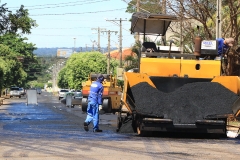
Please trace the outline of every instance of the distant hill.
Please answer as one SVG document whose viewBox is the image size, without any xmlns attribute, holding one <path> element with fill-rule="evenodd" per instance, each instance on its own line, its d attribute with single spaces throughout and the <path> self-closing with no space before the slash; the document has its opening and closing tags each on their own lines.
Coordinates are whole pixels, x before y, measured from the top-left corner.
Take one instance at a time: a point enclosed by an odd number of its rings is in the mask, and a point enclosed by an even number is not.
<svg viewBox="0 0 240 160">
<path fill-rule="evenodd" d="M 34 51 L 33 53 L 38 56 L 41 57 L 53 57 L 57 55 L 57 50 L 60 49 L 72 49 L 73 51 L 73 48 L 69 48 L 63 47 L 61 48 L 39 48 L 35 50 Z M 84 47 L 83 46 L 81 51 L 80 50 L 80 48 L 76 48 L 75 50 L 76 52 L 86 52 L 86 48 Z M 105 53 L 109 50 L 106 48 L 101 48 L 101 50 L 104 54 Z M 114 50 L 118 49 L 116 48 L 111 48 L 111 51 Z M 91 51 L 92 48 L 88 48 L 88 51 Z M 97 48 L 94 49 L 97 50 Z"/>
</svg>

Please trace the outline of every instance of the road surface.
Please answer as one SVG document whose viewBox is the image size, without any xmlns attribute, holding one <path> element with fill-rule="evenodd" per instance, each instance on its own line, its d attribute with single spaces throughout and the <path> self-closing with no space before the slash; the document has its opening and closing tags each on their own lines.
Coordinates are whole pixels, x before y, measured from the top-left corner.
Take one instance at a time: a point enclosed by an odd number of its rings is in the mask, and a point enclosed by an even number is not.
<svg viewBox="0 0 240 160">
<path fill-rule="evenodd" d="M 99 160 L 131 160 L 135 159 L 154 160 L 164 159 L 175 160 L 183 159 L 186 160 L 215 159 L 219 160 L 239 159 L 240 155 L 240 138 L 233 139 L 229 138 L 215 139 L 201 138 L 190 135 L 179 136 L 177 135 L 153 137 L 140 137 L 134 134 L 124 134 L 116 133 L 116 116 L 112 114 L 108 115 L 100 115 L 100 127 L 104 131 L 101 133 L 85 132 L 83 128 L 83 124 L 86 114 L 82 113 L 80 106 L 73 108 L 69 108 L 60 103 L 58 98 L 47 92 L 42 92 L 42 95 L 37 95 L 38 99 L 38 105 L 31 104 L 26 105 L 26 98 L 15 98 L 4 100 L 3 105 L 0 106 L 0 160 L 66 160 L 70 159 Z"/>
</svg>

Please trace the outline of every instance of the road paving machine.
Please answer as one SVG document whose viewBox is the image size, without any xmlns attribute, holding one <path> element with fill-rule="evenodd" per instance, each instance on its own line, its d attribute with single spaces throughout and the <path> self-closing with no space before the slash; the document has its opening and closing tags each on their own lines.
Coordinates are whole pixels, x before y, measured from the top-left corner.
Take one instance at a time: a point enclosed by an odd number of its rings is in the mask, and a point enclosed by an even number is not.
<svg viewBox="0 0 240 160">
<path fill-rule="evenodd" d="M 105 113 L 114 113 L 119 110 L 119 105 L 120 107 L 122 89 L 121 87 L 117 85 L 117 78 L 110 74 L 103 74 L 104 78 L 103 85 L 104 89 L 103 94 L 103 100 L 102 109 L 103 109 Z M 82 84 L 82 96 L 83 94 L 82 103 L 82 111 L 86 112 L 87 111 L 88 101 L 88 96 L 90 91 L 90 87 L 92 83 L 92 82 L 96 81 L 97 77 L 98 74 L 92 73 L 89 76 L 87 81 Z"/>
<path fill-rule="evenodd" d="M 124 72 L 124 82 L 123 95 L 118 114 L 118 132 L 130 119 L 133 130 L 140 135 L 153 131 L 162 132 L 178 132 L 201 133 L 210 133 L 220 135 L 226 135 L 227 120 L 231 117 L 236 117 L 240 115 L 240 101 L 239 97 L 240 89 L 240 81 L 238 76 L 223 76 L 221 72 L 221 58 L 217 57 L 217 50 L 218 44 L 216 40 L 202 40 L 198 36 L 195 40 L 195 53 L 191 54 L 187 54 L 183 53 L 179 50 L 173 50 L 173 41 L 170 41 L 170 46 L 164 46 L 156 47 L 155 42 L 143 42 L 139 56 L 139 68 L 137 72 Z M 177 16 L 158 14 L 153 14 L 137 12 L 132 15 L 131 24 L 131 32 L 141 34 L 144 40 L 146 35 L 164 36 L 172 21 L 177 21 Z"/>
</svg>

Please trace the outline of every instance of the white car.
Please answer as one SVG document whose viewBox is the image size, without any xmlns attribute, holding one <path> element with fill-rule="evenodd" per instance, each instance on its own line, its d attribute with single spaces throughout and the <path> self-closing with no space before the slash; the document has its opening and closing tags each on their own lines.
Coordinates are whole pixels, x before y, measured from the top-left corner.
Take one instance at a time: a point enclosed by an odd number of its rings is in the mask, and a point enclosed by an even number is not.
<svg viewBox="0 0 240 160">
<path fill-rule="evenodd" d="M 24 89 L 23 88 L 19 88 L 19 90 L 22 96 L 26 95 L 26 93 Z"/>
<path fill-rule="evenodd" d="M 20 87 L 11 87 L 10 90 L 10 98 L 13 97 L 17 97 L 21 98 L 21 92 L 19 88 Z"/>
<path fill-rule="evenodd" d="M 69 90 L 67 89 L 60 89 L 58 94 L 59 100 L 63 98 L 64 98 L 65 93 L 69 92 Z"/>
</svg>

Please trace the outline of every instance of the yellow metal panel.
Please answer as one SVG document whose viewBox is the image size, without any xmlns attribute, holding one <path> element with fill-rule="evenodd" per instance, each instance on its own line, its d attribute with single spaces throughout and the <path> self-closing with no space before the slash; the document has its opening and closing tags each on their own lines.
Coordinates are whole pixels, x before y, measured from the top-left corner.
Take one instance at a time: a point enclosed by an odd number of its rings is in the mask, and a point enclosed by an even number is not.
<svg viewBox="0 0 240 160">
<path fill-rule="evenodd" d="M 137 84 L 142 82 L 146 82 L 150 84 L 151 86 L 155 87 L 155 86 L 151 80 L 150 79 L 148 75 L 143 73 L 139 73 L 125 72 L 125 77 L 127 78 L 124 80 L 128 82 L 130 87 L 132 87 Z M 126 86 L 127 87 L 125 84 L 124 87 Z"/>
<path fill-rule="evenodd" d="M 119 109 L 120 108 L 121 96 L 120 94 L 120 96 L 118 95 L 116 96 L 109 96 L 111 97 L 112 109 Z"/>
<path fill-rule="evenodd" d="M 210 60 L 183 60 L 185 59 L 181 60 L 181 73 L 180 77 L 184 77 L 184 75 L 188 75 L 189 78 L 213 78 L 216 76 L 220 76 L 220 61 Z"/>
<path fill-rule="evenodd" d="M 104 82 L 102 83 L 104 87 L 110 87 L 111 86 L 111 82 L 106 81 L 102 81 Z"/>
<path fill-rule="evenodd" d="M 90 81 L 85 81 L 87 82 L 82 82 L 82 86 L 90 86 L 92 82 Z"/>
<path fill-rule="evenodd" d="M 238 76 L 217 76 L 219 77 L 215 77 L 212 81 L 213 82 L 217 82 L 221 84 L 233 92 L 239 95 L 240 91 L 240 80 Z"/>
<path fill-rule="evenodd" d="M 174 75 L 180 76 L 180 59 L 176 59 L 158 58 L 141 58 L 140 69 L 140 73 L 146 73 L 150 76 L 158 76 L 171 77 Z"/>
</svg>

